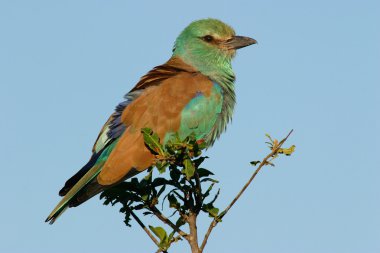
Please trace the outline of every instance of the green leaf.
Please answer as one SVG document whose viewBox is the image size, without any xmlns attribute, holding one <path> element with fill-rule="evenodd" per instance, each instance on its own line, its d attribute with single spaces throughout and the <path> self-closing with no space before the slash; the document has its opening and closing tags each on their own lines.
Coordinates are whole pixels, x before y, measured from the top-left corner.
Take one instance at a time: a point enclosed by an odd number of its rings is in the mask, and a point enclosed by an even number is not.
<svg viewBox="0 0 380 253">
<path fill-rule="evenodd" d="M 163 185 L 160 189 L 157 195 L 157 197 L 161 197 L 160 196 L 164 191 L 166 189 L 166 185 Z"/>
<path fill-rule="evenodd" d="M 278 151 L 279 154 L 284 154 L 288 156 L 290 156 L 295 150 L 295 145 L 293 145 L 289 148 L 280 148 Z"/>
<path fill-rule="evenodd" d="M 148 173 L 147 174 L 144 178 L 144 180 L 149 181 L 151 181 L 152 177 L 153 170 L 150 168 L 149 170 L 148 168 Z"/>
<path fill-rule="evenodd" d="M 255 166 L 260 163 L 262 162 L 260 161 L 251 161 L 250 164 L 254 166 Z"/>
<path fill-rule="evenodd" d="M 160 163 L 162 162 L 157 162 L 156 164 L 156 168 L 157 168 L 160 174 L 164 173 L 166 172 L 166 168 L 170 165 L 168 163 L 164 162 Z"/>
<path fill-rule="evenodd" d="M 168 195 L 169 207 L 172 208 L 179 209 L 180 207 L 180 205 L 175 196 L 171 194 Z"/>
<path fill-rule="evenodd" d="M 202 195 L 204 199 L 208 197 L 211 191 L 212 190 L 215 183 L 212 183 L 208 188 L 205 193 L 202 194 Z"/>
<path fill-rule="evenodd" d="M 140 210 L 144 208 L 146 206 L 144 204 L 140 204 L 132 208 L 135 210 Z"/>
<path fill-rule="evenodd" d="M 201 157 L 200 157 L 196 159 L 193 161 L 195 165 L 196 169 L 197 168 L 203 163 L 205 159 L 210 158 L 207 156 L 203 156 Z"/>
<path fill-rule="evenodd" d="M 214 208 L 207 210 L 209 211 L 209 215 L 212 217 L 214 217 L 218 216 L 219 210 L 219 208 L 214 207 Z"/>
<path fill-rule="evenodd" d="M 177 196 L 177 197 L 183 201 L 185 201 L 183 197 L 174 189 L 174 190 L 171 191 Z"/>
<path fill-rule="evenodd" d="M 210 217 L 217 217 L 219 212 L 219 208 L 214 207 L 213 204 L 209 203 L 210 204 L 203 205 L 203 210 L 207 212 L 208 212 Z"/>
<path fill-rule="evenodd" d="M 131 214 L 129 212 L 125 212 L 125 217 L 124 222 L 126 226 L 131 227 L 130 220 L 131 222 L 131 217 L 130 219 Z"/>
<path fill-rule="evenodd" d="M 147 201 L 149 197 L 149 195 L 147 194 L 143 195 L 142 194 L 141 198 L 143 201 Z"/>
<path fill-rule="evenodd" d="M 197 172 L 200 178 L 205 177 L 207 177 L 211 175 L 214 175 L 214 173 L 212 173 L 212 172 L 208 170 L 203 168 L 199 168 L 198 170 L 197 168 Z"/>
<path fill-rule="evenodd" d="M 190 180 L 192 176 L 193 177 L 195 170 L 194 164 L 192 163 L 191 159 L 188 158 L 183 161 L 183 163 L 185 172 L 187 180 Z"/>
<path fill-rule="evenodd" d="M 176 222 L 176 227 L 179 228 L 187 223 L 186 222 L 182 217 L 179 217 L 177 221 Z"/>
<path fill-rule="evenodd" d="M 167 237 L 167 232 L 161 227 L 157 227 L 149 226 L 150 230 L 159 238 L 161 242 L 165 241 L 165 240 Z"/>
<path fill-rule="evenodd" d="M 173 231 L 169 234 L 168 239 L 167 241 L 170 242 L 173 238 L 176 232 L 177 231 Z"/>
<path fill-rule="evenodd" d="M 211 178 L 204 178 L 200 181 L 202 182 L 206 182 L 209 181 L 215 183 L 219 183 L 219 181 Z"/>
<path fill-rule="evenodd" d="M 156 178 L 155 178 L 152 183 L 151 185 L 154 187 L 160 186 L 163 185 L 169 184 L 169 181 L 167 179 L 160 177 Z"/>
<path fill-rule="evenodd" d="M 170 176 L 173 181 L 177 182 L 179 179 L 181 175 L 180 171 L 175 167 L 176 168 L 171 168 L 170 171 Z"/>
<path fill-rule="evenodd" d="M 220 193 L 220 189 L 219 188 L 216 194 L 215 193 L 214 199 L 209 203 L 212 204 L 217 200 L 217 199 Z"/>
<path fill-rule="evenodd" d="M 143 135 L 144 141 L 146 145 L 153 153 L 157 154 L 164 155 L 164 152 L 161 143 L 160 145 L 160 140 L 157 134 L 153 132 L 150 128 L 142 128 L 141 131 Z"/>
<path fill-rule="evenodd" d="M 274 142 L 270 135 L 266 133 L 265 135 L 270 141 L 270 143 L 273 143 Z"/>
</svg>

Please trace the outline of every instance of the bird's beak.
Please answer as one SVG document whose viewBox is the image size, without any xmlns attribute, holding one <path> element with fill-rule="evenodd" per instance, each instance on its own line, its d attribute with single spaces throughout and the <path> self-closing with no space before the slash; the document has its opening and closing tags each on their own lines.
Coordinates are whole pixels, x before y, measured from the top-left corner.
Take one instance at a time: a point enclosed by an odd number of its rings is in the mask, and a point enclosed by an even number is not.
<svg viewBox="0 0 380 253">
<path fill-rule="evenodd" d="M 253 44 L 257 44 L 257 41 L 254 39 L 249 37 L 239 36 L 235 36 L 226 41 L 225 44 L 229 49 L 239 49 Z"/>
</svg>

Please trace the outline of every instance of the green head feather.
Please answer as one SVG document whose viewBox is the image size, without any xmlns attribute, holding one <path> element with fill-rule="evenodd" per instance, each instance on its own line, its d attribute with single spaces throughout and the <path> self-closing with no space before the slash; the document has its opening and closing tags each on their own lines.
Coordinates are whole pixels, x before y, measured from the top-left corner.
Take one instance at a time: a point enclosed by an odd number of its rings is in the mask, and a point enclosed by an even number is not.
<svg viewBox="0 0 380 253">
<path fill-rule="evenodd" d="M 235 36 L 235 31 L 228 25 L 216 19 L 204 19 L 192 22 L 189 26 L 185 28 L 175 41 L 175 45 L 173 51 L 173 55 L 178 57 L 188 64 L 192 66 L 202 73 L 223 86 L 227 82 L 233 82 L 234 76 L 231 65 L 231 61 L 235 54 L 236 50 L 227 46 L 226 42 Z"/>
</svg>

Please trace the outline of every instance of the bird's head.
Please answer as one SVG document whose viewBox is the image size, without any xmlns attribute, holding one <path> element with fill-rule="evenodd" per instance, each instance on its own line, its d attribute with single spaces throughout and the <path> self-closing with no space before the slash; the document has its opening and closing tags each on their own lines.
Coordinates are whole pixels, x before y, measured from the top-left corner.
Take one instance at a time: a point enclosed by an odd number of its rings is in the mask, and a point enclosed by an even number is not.
<svg viewBox="0 0 380 253">
<path fill-rule="evenodd" d="M 254 39 L 242 36 L 236 36 L 233 28 L 219 20 L 215 19 L 204 19 L 193 22 L 183 30 L 176 40 L 173 50 L 173 56 L 179 57 L 186 62 L 202 72 L 212 71 L 212 67 L 222 67 L 223 65 L 230 64 L 231 60 L 236 54 L 236 50 L 253 44 L 258 43 Z"/>
</svg>

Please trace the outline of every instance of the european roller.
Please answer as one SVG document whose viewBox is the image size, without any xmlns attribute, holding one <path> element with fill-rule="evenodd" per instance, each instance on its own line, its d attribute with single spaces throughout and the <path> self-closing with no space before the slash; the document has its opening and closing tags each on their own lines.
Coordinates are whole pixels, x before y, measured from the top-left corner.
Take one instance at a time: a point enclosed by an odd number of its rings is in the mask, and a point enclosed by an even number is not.
<svg viewBox="0 0 380 253">
<path fill-rule="evenodd" d="M 238 49 L 257 43 L 255 39 L 235 35 L 235 31 L 228 25 L 216 19 L 203 19 L 191 23 L 180 33 L 175 42 L 171 58 L 164 64 L 154 68 L 141 78 L 132 90 L 125 95 L 125 100 L 118 105 L 101 130 L 94 144 L 90 160 L 74 175 L 68 180 L 58 194 L 63 197 L 45 221 L 52 223 L 69 207 L 76 207 L 101 192 L 145 170 L 154 164 L 154 156 L 145 145 L 141 129 L 148 127 L 156 133 L 164 143 L 170 140 L 177 133 L 182 139 L 193 133 L 197 140 L 204 142 L 209 148 L 225 129 L 231 119 L 235 104 L 234 82 L 235 78 L 231 63 Z"/>
</svg>

